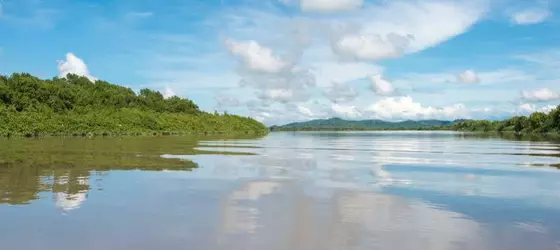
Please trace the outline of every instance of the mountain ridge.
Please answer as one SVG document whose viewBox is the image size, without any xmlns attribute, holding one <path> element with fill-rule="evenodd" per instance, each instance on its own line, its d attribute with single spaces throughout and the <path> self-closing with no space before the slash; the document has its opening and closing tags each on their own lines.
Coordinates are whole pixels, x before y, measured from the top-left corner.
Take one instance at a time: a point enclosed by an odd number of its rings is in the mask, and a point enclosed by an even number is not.
<svg viewBox="0 0 560 250">
<path fill-rule="evenodd" d="M 467 119 L 445 120 L 430 119 L 422 120 L 407 120 L 395 122 L 387 121 L 379 119 L 353 120 L 348 120 L 337 117 L 331 117 L 333 118 L 321 119 L 316 119 L 307 121 L 290 123 L 278 126 L 272 126 L 270 130 L 283 130 L 312 129 L 370 129 L 374 130 L 377 129 L 381 130 L 386 129 L 411 129 L 428 128 L 445 126 L 449 126 L 461 122 L 468 121 Z"/>
</svg>

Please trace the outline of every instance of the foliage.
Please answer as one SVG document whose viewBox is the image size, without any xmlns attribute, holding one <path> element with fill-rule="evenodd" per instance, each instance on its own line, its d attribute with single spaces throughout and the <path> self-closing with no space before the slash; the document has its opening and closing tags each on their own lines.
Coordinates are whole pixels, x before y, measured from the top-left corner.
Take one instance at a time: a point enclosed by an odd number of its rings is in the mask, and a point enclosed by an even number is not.
<svg viewBox="0 0 560 250">
<path fill-rule="evenodd" d="M 462 131 L 485 132 L 510 132 L 520 134 L 543 133 L 560 133 L 560 105 L 548 113 L 536 112 L 527 117 L 525 116 L 516 116 L 503 121 L 475 120 L 461 120 L 449 121 L 431 120 L 415 121 L 389 122 L 378 120 L 349 121 L 338 118 L 324 119 L 298 123 L 294 123 L 282 126 L 275 126 L 271 127 L 271 131 L 306 131 L 329 130 L 341 131 L 348 130 L 449 130 Z"/>
<path fill-rule="evenodd" d="M 75 134 L 168 133 L 241 133 L 264 134 L 268 131 L 264 125 L 250 118 L 226 114 L 211 114 L 200 111 L 198 106 L 190 100 L 178 97 L 164 98 L 160 92 L 147 89 L 142 89 L 138 95 L 133 90 L 103 81 L 92 82 L 85 77 L 70 75 L 64 78 L 55 78 L 46 81 L 24 73 L 8 76 L 0 76 L 0 135 L 8 136 L 13 135 Z"/>
<path fill-rule="evenodd" d="M 449 127 L 449 129 L 459 131 L 483 131 L 514 132 L 519 134 L 538 133 L 556 133 L 560 132 L 560 105 L 547 114 L 540 112 L 536 112 L 527 117 L 525 116 L 516 116 L 503 121 L 495 121 L 491 122 L 486 120 L 472 120 L 456 123 Z"/>
</svg>

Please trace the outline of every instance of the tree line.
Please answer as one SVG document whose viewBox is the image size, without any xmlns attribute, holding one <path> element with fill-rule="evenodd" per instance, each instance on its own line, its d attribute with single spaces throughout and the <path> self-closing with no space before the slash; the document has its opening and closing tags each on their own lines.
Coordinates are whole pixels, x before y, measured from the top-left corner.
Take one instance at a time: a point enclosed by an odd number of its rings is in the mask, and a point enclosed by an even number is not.
<svg viewBox="0 0 560 250">
<path fill-rule="evenodd" d="M 320 123 L 312 121 L 301 123 L 295 125 L 277 126 L 270 127 L 272 131 L 367 131 L 416 130 L 443 130 L 460 131 L 483 132 L 501 132 L 521 134 L 556 134 L 560 133 L 560 105 L 547 113 L 541 112 L 535 112 L 527 116 L 515 116 L 502 121 L 478 120 L 469 120 L 441 121 L 433 120 L 423 121 L 385 122 L 380 122 L 370 125 L 365 124 L 369 121 L 347 121 L 339 119 L 318 120 Z M 332 120 L 336 120 L 339 123 L 327 123 Z"/>
<path fill-rule="evenodd" d="M 266 134 L 268 130 L 263 124 L 251 118 L 227 114 L 209 113 L 201 111 L 197 105 L 190 100 L 178 97 L 164 98 L 160 92 L 148 89 L 142 89 L 136 94 L 132 89 L 112 84 L 108 82 L 99 80 L 92 82 L 88 78 L 71 74 L 63 78 L 41 79 L 26 73 L 15 73 L 9 76 L 0 75 L 0 135 L 4 136 L 21 135 L 53 135 L 72 134 L 76 135 L 91 134 L 104 134 L 187 133 L 239 133 Z"/>
<path fill-rule="evenodd" d="M 521 134 L 540 133 L 560 133 L 560 105 L 559 105 L 548 113 L 540 112 L 535 112 L 527 116 L 517 116 L 501 121 L 477 120 L 468 120 L 455 123 L 448 128 L 450 129 L 460 131 L 476 131 L 489 132 L 493 131 L 500 132 L 513 132 Z"/>
</svg>

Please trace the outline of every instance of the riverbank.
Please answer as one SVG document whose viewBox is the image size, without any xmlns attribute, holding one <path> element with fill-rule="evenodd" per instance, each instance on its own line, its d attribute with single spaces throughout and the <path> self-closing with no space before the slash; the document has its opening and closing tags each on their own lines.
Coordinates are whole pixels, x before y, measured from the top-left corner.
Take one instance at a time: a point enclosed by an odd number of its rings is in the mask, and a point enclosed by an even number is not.
<svg viewBox="0 0 560 250">
<path fill-rule="evenodd" d="M 68 136 L 121 136 L 160 135 L 193 135 L 216 134 L 241 134 L 266 135 L 269 131 L 264 125 L 252 119 L 228 114 L 209 114 L 205 113 L 193 114 L 183 114 L 161 113 L 131 109 L 107 110 L 101 110 L 97 112 L 80 113 L 74 112 L 68 112 L 61 114 L 50 112 L 41 113 L 37 112 L 11 112 L 0 109 L 0 136 L 7 137 Z"/>
</svg>

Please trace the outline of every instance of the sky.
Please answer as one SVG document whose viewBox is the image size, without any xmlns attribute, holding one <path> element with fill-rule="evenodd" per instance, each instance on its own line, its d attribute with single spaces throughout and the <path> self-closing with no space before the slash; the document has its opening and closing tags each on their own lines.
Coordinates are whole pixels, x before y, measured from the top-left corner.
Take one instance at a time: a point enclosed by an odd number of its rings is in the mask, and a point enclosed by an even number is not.
<svg viewBox="0 0 560 250">
<path fill-rule="evenodd" d="M 516 115 L 526 115 L 536 111 L 548 111 L 560 103 L 560 0 L 142 0 L 0 0 L 0 74 L 8 75 L 17 72 L 27 72 L 42 78 L 62 77 L 69 73 L 84 75 L 92 80 L 101 79 L 139 91 L 142 87 L 158 90 L 166 97 L 177 96 L 191 99 L 206 111 L 226 112 L 252 117 L 269 125 L 323 118 L 337 117 L 349 119 L 380 119 L 390 121 L 430 119 L 502 119 Z"/>
</svg>

